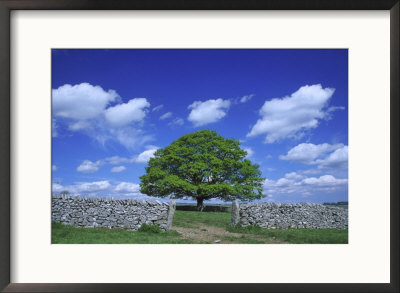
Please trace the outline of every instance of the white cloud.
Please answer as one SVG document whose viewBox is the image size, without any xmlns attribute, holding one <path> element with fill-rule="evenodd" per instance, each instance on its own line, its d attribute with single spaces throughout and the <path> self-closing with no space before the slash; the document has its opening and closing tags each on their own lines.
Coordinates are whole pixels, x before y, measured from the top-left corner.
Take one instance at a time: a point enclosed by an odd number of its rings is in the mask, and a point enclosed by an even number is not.
<svg viewBox="0 0 400 293">
<path fill-rule="evenodd" d="M 263 186 L 264 191 L 267 195 L 282 194 L 286 195 L 288 194 L 309 195 L 313 193 L 327 193 L 342 190 L 347 187 L 348 180 L 343 178 L 344 179 L 338 179 L 331 175 L 323 175 L 318 178 L 312 177 L 304 178 L 304 176 L 295 172 L 291 172 L 286 174 L 284 178 L 282 178 L 275 180 L 266 179 Z"/>
<path fill-rule="evenodd" d="M 314 160 L 330 152 L 338 149 L 343 147 L 343 144 L 339 144 L 331 145 L 327 143 L 321 144 L 316 145 L 311 143 L 301 143 L 288 151 L 287 155 L 282 155 L 278 157 L 282 160 L 288 160 L 306 164 L 315 164 Z"/>
<path fill-rule="evenodd" d="M 158 119 L 163 120 L 169 118 L 172 116 L 172 112 L 168 112 L 166 113 L 159 117 L 161 118 Z"/>
<path fill-rule="evenodd" d="M 251 100 L 251 99 L 254 95 L 252 94 L 250 95 L 246 95 L 240 98 L 240 102 L 242 103 L 246 103 L 247 101 Z"/>
<path fill-rule="evenodd" d="M 52 165 L 52 171 L 56 171 L 57 169 L 56 165 Z"/>
<path fill-rule="evenodd" d="M 195 102 L 188 106 L 188 109 L 192 109 L 187 119 L 192 122 L 194 125 L 196 127 L 216 122 L 226 116 L 227 111 L 230 106 L 231 101 L 220 99 L 211 99 L 204 102 L 199 101 L 195 101 Z"/>
<path fill-rule="evenodd" d="M 172 121 L 168 123 L 168 125 L 173 126 L 175 125 L 180 126 L 184 124 L 184 120 L 183 119 L 178 117 L 179 118 L 176 118 Z"/>
<path fill-rule="evenodd" d="M 347 168 L 348 156 L 348 147 L 342 144 L 338 144 L 332 145 L 326 143 L 317 145 L 310 143 L 303 143 L 296 146 L 288 151 L 287 155 L 281 155 L 279 158 L 282 160 L 288 160 L 309 165 L 318 165 L 318 168 L 343 169 Z"/>
<path fill-rule="evenodd" d="M 76 184 L 75 186 L 75 190 L 72 191 L 81 192 L 85 192 L 89 193 L 102 191 L 107 190 L 111 187 L 111 184 L 108 182 L 110 181 L 104 180 L 106 181 L 87 182 L 81 182 Z"/>
<path fill-rule="evenodd" d="M 157 106 L 152 109 L 152 112 L 156 112 L 162 109 L 163 107 L 163 105 L 161 104 Z"/>
<path fill-rule="evenodd" d="M 117 167 L 112 167 L 111 170 L 111 172 L 116 173 L 121 172 L 127 169 L 126 168 L 125 166 L 115 166 Z"/>
<path fill-rule="evenodd" d="M 135 161 L 138 163 L 147 163 L 149 159 L 153 157 L 155 152 L 157 151 L 157 148 L 154 148 L 147 150 L 143 152 L 138 155 Z"/>
<path fill-rule="evenodd" d="M 331 175 L 323 175 L 318 178 L 314 177 L 306 178 L 302 180 L 302 182 L 309 185 L 326 186 L 335 186 L 340 185 L 347 184 L 347 179 L 337 179 Z"/>
<path fill-rule="evenodd" d="M 112 186 L 109 182 L 110 181 L 104 180 L 106 181 L 84 182 L 78 182 L 72 185 L 68 185 L 64 186 L 60 184 L 54 183 L 52 185 L 52 192 L 56 192 L 55 193 L 63 191 L 68 191 L 71 195 L 90 194 L 96 194 L 96 193 L 105 191 L 110 190 Z"/>
<path fill-rule="evenodd" d="M 331 153 L 329 156 L 323 159 L 317 160 L 316 163 L 319 164 L 319 168 L 329 168 L 333 169 L 340 168 L 342 169 L 347 168 L 348 164 L 348 146 L 344 146 L 340 148 Z"/>
<path fill-rule="evenodd" d="M 242 149 L 247 152 L 247 154 L 245 158 L 248 159 L 254 155 L 254 151 L 249 147 L 246 147 Z"/>
<path fill-rule="evenodd" d="M 140 185 L 138 184 L 127 182 L 121 182 L 115 187 L 115 191 L 117 192 L 124 193 L 140 193 Z"/>
<path fill-rule="evenodd" d="M 276 98 L 265 102 L 259 112 L 261 117 L 246 136 L 251 137 L 263 134 L 266 135 L 265 140 L 266 143 L 272 143 L 280 139 L 301 137 L 304 130 L 318 127 L 319 119 L 323 119 L 326 115 L 324 110 L 335 90 L 331 88 L 323 88 L 319 83 L 318 85 L 304 86 L 291 95 L 283 98 Z"/>
<path fill-rule="evenodd" d="M 53 183 L 52 186 L 52 192 L 62 192 L 64 189 L 65 188 L 61 185 L 57 183 Z"/>
<path fill-rule="evenodd" d="M 113 107 L 109 107 L 105 112 L 105 117 L 108 122 L 113 126 L 118 127 L 127 125 L 132 122 L 137 122 L 143 120 L 147 113 L 147 109 L 151 104 L 144 98 L 135 98 L 126 103 L 120 104 Z"/>
<path fill-rule="evenodd" d="M 97 162 L 93 162 L 89 160 L 84 160 L 77 168 L 76 170 L 79 172 L 84 173 L 93 173 L 97 171 L 98 171 L 100 163 L 99 161 Z"/>
<path fill-rule="evenodd" d="M 144 98 L 136 98 L 132 99 L 126 103 L 120 103 L 122 99 L 113 89 L 106 92 L 99 86 L 93 86 L 87 83 L 84 83 L 72 86 L 67 84 L 56 89 L 53 89 L 53 137 L 57 136 L 57 126 L 55 117 L 60 117 L 57 121 L 57 123 L 63 123 L 67 126 L 65 129 L 75 132 L 80 132 L 92 138 L 103 146 L 109 141 L 115 141 L 129 149 L 134 149 L 153 139 L 153 136 L 147 134 L 142 130 L 144 119 L 147 114 L 150 103 Z M 120 102 L 117 105 L 109 106 L 111 102 Z"/>
<path fill-rule="evenodd" d="M 54 116 L 81 120 L 95 118 L 101 114 L 109 103 L 114 101 L 120 96 L 113 90 L 105 91 L 99 86 L 95 86 L 85 83 L 74 85 L 66 84 L 56 89 L 52 89 L 52 107 Z"/>
<path fill-rule="evenodd" d="M 292 180 L 285 178 L 281 178 L 275 182 L 275 185 L 279 187 L 282 187 L 291 185 L 293 182 Z"/>
<path fill-rule="evenodd" d="M 305 177 L 304 176 L 295 172 L 289 172 L 291 173 L 286 173 L 285 176 L 286 179 L 295 180 L 301 179 Z"/>
<path fill-rule="evenodd" d="M 52 184 L 52 193 L 59 193 L 63 191 L 68 191 L 71 195 L 98 196 L 133 196 L 137 199 L 141 200 L 150 199 L 157 200 L 157 198 L 152 198 L 140 193 L 140 185 L 135 183 L 127 182 L 120 182 L 116 184 L 112 185 L 109 181 L 105 180 L 104 181 L 86 182 L 79 182 L 69 185 L 62 186 L 61 184 L 55 183 Z"/>
</svg>

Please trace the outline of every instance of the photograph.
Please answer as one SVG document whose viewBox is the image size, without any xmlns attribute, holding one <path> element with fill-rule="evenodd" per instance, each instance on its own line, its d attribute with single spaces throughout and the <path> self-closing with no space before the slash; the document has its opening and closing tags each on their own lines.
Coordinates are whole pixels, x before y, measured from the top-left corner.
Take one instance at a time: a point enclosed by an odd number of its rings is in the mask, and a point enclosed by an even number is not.
<svg viewBox="0 0 400 293">
<path fill-rule="evenodd" d="M 399 292 L 399 287 L 399 76 L 399 28 L 400 0 L 290 1 L 179 1 L 98 0 L 94 1 L 0 0 L 0 90 L 3 176 L 0 200 L 0 292 L 336 292 Z"/>
<path fill-rule="evenodd" d="M 51 54 L 51 134 L 51 195 L 51 244 L 348 244 L 349 199 L 348 194 L 348 104 L 348 49 L 118 49 L 52 48 Z"/>
</svg>

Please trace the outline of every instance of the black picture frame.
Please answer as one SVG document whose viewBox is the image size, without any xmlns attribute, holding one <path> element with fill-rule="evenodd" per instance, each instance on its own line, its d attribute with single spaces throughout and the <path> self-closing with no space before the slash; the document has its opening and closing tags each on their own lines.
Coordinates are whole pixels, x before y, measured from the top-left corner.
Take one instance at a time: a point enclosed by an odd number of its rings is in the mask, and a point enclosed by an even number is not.
<svg viewBox="0 0 400 293">
<path fill-rule="evenodd" d="M 399 157 L 399 86 L 399 44 L 400 40 L 399 31 L 399 0 L 267 0 L 261 1 L 251 0 L 99 0 L 0 0 L 0 156 L 1 167 L 0 186 L 0 291 L 5 292 L 229 292 L 361 292 L 399 292 Z M 54 284 L 38 283 L 32 284 L 10 283 L 10 166 L 10 120 L 10 11 L 15 10 L 51 10 L 57 10 L 206 10 L 390 10 L 390 128 L 390 153 L 391 159 L 390 174 L 390 231 L 391 235 L 390 244 L 390 283 L 386 284 L 353 283 L 349 284 L 247 284 L 81 284 Z"/>
</svg>

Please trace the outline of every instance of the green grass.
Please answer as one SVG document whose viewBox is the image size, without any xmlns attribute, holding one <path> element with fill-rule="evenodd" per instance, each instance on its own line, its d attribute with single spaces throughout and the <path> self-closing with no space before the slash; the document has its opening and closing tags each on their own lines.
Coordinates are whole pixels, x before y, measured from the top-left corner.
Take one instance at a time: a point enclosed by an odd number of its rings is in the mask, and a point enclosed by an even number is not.
<svg viewBox="0 0 400 293">
<path fill-rule="evenodd" d="M 186 239 L 182 239 L 179 233 L 173 230 L 165 232 L 137 232 L 120 229 L 94 228 L 81 228 L 63 225 L 63 224 L 52 222 L 52 243 L 55 244 L 101 244 L 177 244 L 194 243 L 191 241 Z"/>
<path fill-rule="evenodd" d="M 232 205 L 228 204 L 222 204 L 224 205 L 218 204 L 208 204 L 204 206 L 203 212 L 224 212 L 231 213 L 232 209 Z M 196 205 L 183 203 L 178 203 L 176 206 L 176 210 L 191 211 L 197 211 L 197 209 Z"/>
<path fill-rule="evenodd" d="M 173 224 L 174 226 L 190 228 L 196 228 L 199 224 L 208 225 L 206 226 L 226 227 L 230 224 L 231 218 L 231 213 L 221 212 L 205 212 L 185 211 L 181 211 L 177 210 L 174 214 Z"/>
<path fill-rule="evenodd" d="M 272 239 L 284 242 L 295 244 L 348 244 L 348 230 L 330 229 L 265 229 L 255 226 L 241 227 L 227 227 L 227 230 L 231 232 L 238 233 L 256 235 L 264 237 L 267 239 Z"/>
</svg>

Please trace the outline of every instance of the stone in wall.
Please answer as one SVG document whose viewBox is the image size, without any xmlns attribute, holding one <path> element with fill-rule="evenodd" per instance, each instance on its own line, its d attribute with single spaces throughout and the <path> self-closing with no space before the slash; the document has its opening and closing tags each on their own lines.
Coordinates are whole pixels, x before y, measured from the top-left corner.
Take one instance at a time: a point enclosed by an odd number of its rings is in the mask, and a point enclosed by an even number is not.
<svg viewBox="0 0 400 293">
<path fill-rule="evenodd" d="M 51 205 L 52 217 L 52 221 L 59 222 L 68 225 L 83 227 L 119 228 L 137 231 L 143 223 L 150 225 L 158 225 L 161 229 L 165 231 L 171 228 L 168 224 L 168 218 L 170 214 L 170 203 L 155 201 L 143 201 L 127 199 L 121 200 L 106 198 L 88 198 L 75 196 L 53 195 Z"/>
<path fill-rule="evenodd" d="M 176 209 L 176 200 L 174 199 L 170 201 L 169 208 L 167 220 L 167 230 L 170 230 L 172 228 L 173 220 L 174 213 Z"/>
<path fill-rule="evenodd" d="M 257 225 L 264 228 L 277 229 L 299 228 L 320 229 L 325 228 L 344 229 L 348 229 L 348 210 L 342 207 L 328 206 L 312 203 L 299 203 L 295 204 L 273 203 L 256 203 L 252 204 L 241 204 L 239 207 L 239 222 L 242 226 Z"/>
<path fill-rule="evenodd" d="M 231 224 L 232 226 L 236 226 L 240 221 L 239 205 L 237 201 L 235 200 L 233 200 L 232 205 L 232 213 Z"/>
</svg>

